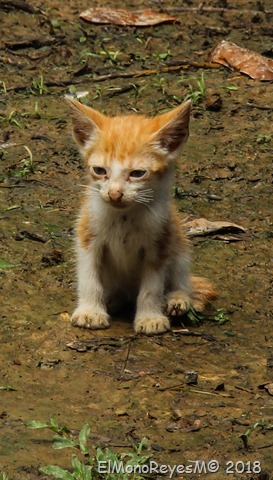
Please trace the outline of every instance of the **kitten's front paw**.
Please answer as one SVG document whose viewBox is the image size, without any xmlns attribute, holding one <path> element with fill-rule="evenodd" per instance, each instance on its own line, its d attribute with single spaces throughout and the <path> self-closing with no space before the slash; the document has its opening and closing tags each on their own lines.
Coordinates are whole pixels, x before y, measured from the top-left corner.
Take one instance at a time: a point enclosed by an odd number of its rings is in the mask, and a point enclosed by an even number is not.
<svg viewBox="0 0 273 480">
<path fill-rule="evenodd" d="M 76 326 L 89 329 L 104 329 L 109 327 L 109 316 L 106 312 L 102 312 L 88 311 L 85 309 L 77 308 L 74 312 L 71 317 L 71 322 L 73 326 Z"/>
<path fill-rule="evenodd" d="M 153 315 L 151 316 L 146 316 L 140 317 L 135 319 L 135 331 L 138 333 L 143 333 L 147 335 L 151 335 L 163 333 L 169 330 L 170 330 L 170 323 L 167 317 L 163 315 Z"/>
<path fill-rule="evenodd" d="M 189 296 L 184 292 L 181 290 L 177 290 L 179 291 L 170 292 L 167 296 L 167 302 L 165 311 L 168 316 L 181 316 L 185 314 L 190 308 L 191 304 L 191 300 Z"/>
</svg>

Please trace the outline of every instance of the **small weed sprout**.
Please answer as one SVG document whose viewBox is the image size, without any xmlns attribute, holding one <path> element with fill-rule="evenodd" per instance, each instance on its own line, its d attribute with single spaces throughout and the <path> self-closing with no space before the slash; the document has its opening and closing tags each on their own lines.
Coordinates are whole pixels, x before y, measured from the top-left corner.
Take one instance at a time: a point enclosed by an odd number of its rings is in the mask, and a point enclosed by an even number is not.
<svg viewBox="0 0 273 480">
<path fill-rule="evenodd" d="M 134 83 L 130 83 L 131 87 L 132 86 L 136 97 L 139 97 L 141 93 L 147 86 L 148 85 L 139 86 L 139 85 Z"/>
<path fill-rule="evenodd" d="M 41 116 L 39 112 L 39 107 L 38 102 L 35 102 L 34 109 L 34 113 L 37 118 L 41 118 Z"/>
<path fill-rule="evenodd" d="M 0 480 L 9 480 L 7 474 L 5 473 L 0 473 Z"/>
<path fill-rule="evenodd" d="M 7 89 L 6 85 L 4 81 L 0 81 L 0 94 L 5 94 L 7 93 Z M 1 480 L 1 476 L 0 479 Z"/>
<path fill-rule="evenodd" d="M 15 109 L 14 111 L 12 111 L 8 114 L 4 116 L 5 115 L 0 115 L 0 124 L 8 124 L 15 125 L 20 128 L 21 128 L 21 126 L 19 122 L 16 118 L 17 111 L 16 113 Z"/>
<path fill-rule="evenodd" d="M 222 85 L 222 89 L 223 88 L 229 91 L 237 91 L 239 87 L 233 84 L 228 84 L 230 85 Z"/>
<path fill-rule="evenodd" d="M 56 434 L 53 439 L 53 449 L 73 448 L 77 450 L 79 455 L 84 457 L 84 460 L 80 459 L 75 453 L 72 454 L 70 471 L 61 468 L 57 466 L 50 465 L 40 468 L 40 471 L 45 474 L 50 475 L 56 478 L 67 480 L 127 480 L 130 478 L 133 480 L 144 480 L 144 477 L 138 473 L 140 466 L 147 463 L 152 455 L 143 455 L 144 450 L 147 450 L 147 440 L 145 437 L 138 446 L 133 445 L 133 452 L 120 453 L 116 453 L 108 448 L 95 447 L 95 455 L 91 454 L 88 444 L 90 431 L 89 425 L 85 423 L 76 439 L 68 428 L 59 425 L 54 417 L 51 417 L 50 422 L 31 421 L 27 424 L 28 428 L 35 429 L 41 429 L 46 428 L 52 431 Z M 101 465 L 106 468 L 101 469 Z"/>
<path fill-rule="evenodd" d="M 35 102 L 34 105 L 34 112 L 25 112 L 21 113 L 21 117 L 25 118 L 26 117 L 41 119 L 42 117 L 42 115 L 39 110 L 39 106 L 38 102 Z"/>
<path fill-rule="evenodd" d="M 118 62 L 117 59 L 120 53 L 120 51 L 119 50 L 115 51 L 108 50 L 103 44 L 102 46 L 102 50 L 100 53 L 101 55 L 106 56 L 109 60 L 111 64 L 115 64 L 115 66 Z"/>
<path fill-rule="evenodd" d="M 155 60 L 162 61 L 167 60 L 168 58 L 172 56 L 172 54 L 170 50 L 168 50 L 166 51 L 161 53 L 153 54 L 153 57 L 157 59 Z"/>
<path fill-rule="evenodd" d="M 59 23 L 59 20 L 56 19 L 52 19 L 50 22 L 54 30 L 55 28 L 58 29 L 61 27 L 60 21 Z"/>
<path fill-rule="evenodd" d="M 249 438 L 252 433 L 259 428 L 263 432 L 269 430 L 273 430 L 273 425 L 271 424 L 268 425 L 264 420 L 261 421 L 257 422 L 252 426 L 247 429 L 245 433 L 239 435 L 239 437 L 243 441 L 244 447 L 246 450 L 249 448 Z"/>
<path fill-rule="evenodd" d="M 228 315 L 227 314 L 224 309 L 217 309 L 216 312 L 217 312 L 214 317 L 213 320 L 220 325 L 221 325 L 229 321 L 230 319 Z"/>
<path fill-rule="evenodd" d="M 163 77 L 157 76 L 154 82 L 154 85 L 164 96 L 166 92 L 165 87 L 166 79 Z"/>
<path fill-rule="evenodd" d="M 28 158 L 24 158 L 20 161 L 21 167 L 20 171 L 16 174 L 19 176 L 23 177 L 30 173 L 34 173 L 35 172 L 35 168 L 33 159 L 33 155 L 31 151 L 28 147 L 24 145 L 24 147 L 28 154 L 29 155 Z"/>
<path fill-rule="evenodd" d="M 261 134 L 257 136 L 256 141 L 259 144 L 263 144 L 270 143 L 272 139 L 272 135 L 270 134 Z"/>
<path fill-rule="evenodd" d="M 99 84 L 95 84 L 94 86 L 95 94 L 92 98 L 92 100 L 95 100 L 102 97 L 103 93 L 103 89 L 101 85 Z"/>
<path fill-rule="evenodd" d="M 204 75 L 203 73 L 199 79 L 197 79 L 193 77 L 189 79 L 183 77 L 177 82 L 180 83 L 184 83 L 187 81 L 191 80 L 195 80 L 196 82 L 196 87 L 194 87 L 190 82 L 188 86 L 189 86 L 190 92 L 185 96 L 184 101 L 191 99 L 192 103 L 195 105 L 205 98 L 206 91 L 206 87 L 205 82 Z"/>
<path fill-rule="evenodd" d="M 113 65 L 118 65 L 118 56 L 122 53 L 118 50 L 114 51 L 106 49 L 107 48 L 102 45 L 102 50 L 98 53 L 93 53 L 86 49 L 82 51 L 81 55 L 82 61 L 85 61 L 85 57 L 92 57 L 100 59 L 105 58 L 109 60 L 112 66 Z"/>
<path fill-rule="evenodd" d="M 192 306 L 187 313 L 186 316 L 187 320 L 189 320 L 193 325 L 197 325 L 201 323 L 205 320 L 209 320 L 217 323 L 221 325 L 230 320 L 224 309 L 217 309 L 215 314 L 213 315 L 206 315 L 203 313 L 196 311 Z"/>
<path fill-rule="evenodd" d="M 42 95 L 48 91 L 47 87 L 45 86 L 44 81 L 43 75 L 40 75 L 39 80 L 33 79 L 31 86 L 31 89 L 32 93 Z"/>
</svg>

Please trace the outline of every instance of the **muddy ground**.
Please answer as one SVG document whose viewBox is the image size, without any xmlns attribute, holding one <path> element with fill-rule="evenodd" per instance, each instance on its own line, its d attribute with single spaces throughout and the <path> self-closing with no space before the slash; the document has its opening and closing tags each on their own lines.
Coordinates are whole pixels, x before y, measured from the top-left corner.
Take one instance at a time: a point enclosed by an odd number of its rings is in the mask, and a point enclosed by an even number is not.
<svg viewBox="0 0 273 480">
<path fill-rule="evenodd" d="M 23 2 L 15 9 L 10 1 L 1 0 L 1 19 L 0 136 L 1 256 L 0 441 L 0 472 L 8 474 L 10 480 L 30 480 L 43 477 L 37 468 L 52 463 L 69 468 L 71 451 L 51 449 L 51 432 L 29 430 L 25 423 L 34 419 L 46 421 L 53 415 L 61 424 L 77 430 L 87 421 L 91 424 L 92 442 L 122 451 L 130 450 L 130 439 L 148 438 L 154 459 L 163 464 L 187 464 L 191 460 L 217 460 L 221 466 L 217 473 L 179 475 L 184 478 L 270 479 L 273 468 L 273 396 L 259 386 L 273 380 L 272 289 L 273 252 L 272 245 L 272 168 L 273 132 L 272 83 L 262 83 L 222 67 L 202 66 L 210 50 L 223 38 L 272 57 L 273 17 L 261 11 L 272 6 L 270 1 L 205 1 L 204 6 L 217 8 L 213 11 L 196 11 L 199 2 L 148 2 L 151 8 L 171 13 L 181 22 L 141 28 L 93 25 L 79 19 L 80 12 L 91 5 L 87 0 L 30 2 L 34 11 L 27 11 Z M 194 271 L 213 279 L 221 295 L 214 308 L 223 308 L 230 321 L 223 324 L 208 319 L 199 325 L 186 325 L 191 335 L 182 331 L 149 338 L 134 335 L 129 316 L 115 320 L 108 331 L 90 332 L 71 327 L 68 318 L 74 307 L 76 286 L 73 247 L 73 230 L 85 177 L 84 167 L 71 138 L 69 112 L 64 100 L 65 93 L 88 91 L 87 101 L 95 108 L 111 113 L 137 111 L 152 115 L 176 106 L 188 93 L 199 92 L 203 74 L 206 92 L 197 95 L 191 122 L 191 135 L 177 171 L 176 185 L 182 192 L 176 206 L 188 217 L 231 221 L 243 226 L 248 232 L 235 237 L 212 236 L 193 238 Z M 108 2 L 107 6 L 141 8 L 144 2 Z M 66 345 L 74 341 L 87 342 L 85 351 L 73 350 Z M 197 371 L 197 385 L 187 383 L 186 371 Z M 123 72 L 140 72 L 150 70 L 147 75 L 122 78 Z M 222 100 L 214 110 L 209 106 L 214 95 Z M 254 461 L 260 462 L 262 473 L 252 473 Z M 255 426 L 244 445 L 240 436 Z M 162 72 L 162 67 L 181 65 L 178 69 Z M 179 11 L 182 4 L 193 10 Z M 114 74 L 116 78 L 98 78 Z"/>
</svg>

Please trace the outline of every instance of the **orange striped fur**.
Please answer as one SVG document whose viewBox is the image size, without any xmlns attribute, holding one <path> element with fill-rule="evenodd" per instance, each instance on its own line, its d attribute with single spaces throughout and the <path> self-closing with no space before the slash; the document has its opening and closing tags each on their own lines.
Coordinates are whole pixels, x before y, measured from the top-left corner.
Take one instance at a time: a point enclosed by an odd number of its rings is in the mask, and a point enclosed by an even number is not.
<svg viewBox="0 0 273 480">
<path fill-rule="evenodd" d="M 175 109 L 152 118 L 139 115 L 107 116 L 70 98 L 66 98 L 72 109 L 73 134 L 90 173 L 77 228 L 78 290 L 78 305 L 71 317 L 72 324 L 81 327 L 95 329 L 109 327 L 110 313 L 129 301 L 135 305 L 136 311 L 134 325 L 135 331 L 150 335 L 164 332 L 170 328 L 169 317 L 186 313 L 192 305 L 198 310 L 202 310 L 217 295 L 208 280 L 190 276 L 190 257 L 188 243 L 179 216 L 173 206 L 171 196 L 175 163 L 188 136 L 191 104 L 187 101 Z"/>
</svg>

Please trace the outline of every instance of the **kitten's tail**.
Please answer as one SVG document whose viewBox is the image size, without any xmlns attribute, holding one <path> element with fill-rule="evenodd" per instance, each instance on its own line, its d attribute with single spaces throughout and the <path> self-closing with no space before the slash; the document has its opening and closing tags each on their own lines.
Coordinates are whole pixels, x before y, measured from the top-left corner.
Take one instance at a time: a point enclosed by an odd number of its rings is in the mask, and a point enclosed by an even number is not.
<svg viewBox="0 0 273 480">
<path fill-rule="evenodd" d="M 191 276 L 192 293 L 191 295 L 192 301 L 192 305 L 195 310 L 199 312 L 203 311 L 206 307 L 209 304 L 219 296 L 217 292 L 211 283 L 206 278 L 195 276 Z"/>
</svg>

